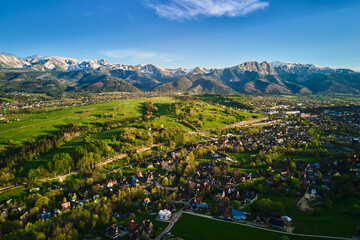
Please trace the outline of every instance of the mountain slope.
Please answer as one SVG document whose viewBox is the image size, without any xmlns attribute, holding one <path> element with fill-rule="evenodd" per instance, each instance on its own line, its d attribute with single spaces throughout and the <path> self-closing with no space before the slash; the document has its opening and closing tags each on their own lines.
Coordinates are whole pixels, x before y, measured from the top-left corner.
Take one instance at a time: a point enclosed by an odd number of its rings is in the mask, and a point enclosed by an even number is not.
<svg viewBox="0 0 360 240">
<path fill-rule="evenodd" d="M 253 94 L 297 94 L 320 93 L 347 93 L 360 94 L 360 74 L 348 69 L 334 69 L 308 64 L 276 62 L 246 62 L 236 66 L 219 69 L 210 69 L 197 67 L 192 69 L 186 69 L 182 68 L 172 69 L 160 67 L 151 64 L 134 66 L 122 64 L 112 64 L 104 60 L 86 60 L 80 61 L 70 58 L 34 56 L 24 59 L 8 55 L 0 54 L 0 72 L 7 73 L 3 77 L 3 87 L 0 91 L 41 91 L 46 92 L 55 90 L 60 91 L 82 90 L 87 91 L 129 91 L 133 92 L 140 91 L 184 92 L 205 93 L 234 93 L 239 92 Z"/>
<path fill-rule="evenodd" d="M 47 94 L 60 93 L 66 90 L 67 84 L 58 79 L 50 74 L 38 73 L 14 73 L 0 73 L 0 92 L 8 92 L 19 91 L 33 93 L 49 93 Z"/>
<path fill-rule="evenodd" d="M 210 77 L 202 75 L 196 75 L 192 76 L 181 77 L 168 82 L 163 84 L 155 88 L 155 91 L 168 92 L 182 92 L 205 93 L 214 93 L 233 94 L 237 92 L 222 83 Z"/>
</svg>

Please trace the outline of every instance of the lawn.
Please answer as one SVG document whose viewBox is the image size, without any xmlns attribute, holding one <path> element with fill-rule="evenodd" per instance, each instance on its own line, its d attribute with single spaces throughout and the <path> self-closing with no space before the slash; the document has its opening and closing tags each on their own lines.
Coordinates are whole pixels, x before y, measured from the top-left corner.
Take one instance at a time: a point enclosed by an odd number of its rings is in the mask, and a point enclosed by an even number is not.
<svg viewBox="0 0 360 240">
<path fill-rule="evenodd" d="M 184 213 L 175 225 L 171 231 L 172 234 L 178 237 L 188 240 L 208 240 L 231 239 L 236 239 L 257 240 L 261 239 L 272 240 L 280 240 L 283 234 L 271 232 L 235 224 L 228 222 L 222 222 L 210 219 L 200 217 Z M 290 239 L 310 239 L 308 238 L 304 238 L 289 236 Z"/>
<path fill-rule="evenodd" d="M 295 232 L 303 233 L 303 232 L 311 234 L 319 234 L 335 236 L 344 237 L 351 237 L 355 231 L 357 225 L 360 224 L 360 219 L 357 217 L 351 216 L 345 213 L 346 209 L 353 205 L 355 203 L 360 204 L 360 198 L 349 198 L 347 199 L 343 199 L 342 202 L 335 204 L 333 209 L 327 209 L 322 211 L 319 216 L 314 216 L 311 214 L 305 214 L 303 213 L 294 215 L 297 221 L 295 225 L 297 229 L 295 227 Z"/>
<path fill-rule="evenodd" d="M 268 198 L 274 201 L 279 201 L 283 203 L 285 208 L 285 214 L 289 216 L 293 219 L 293 226 L 295 226 L 295 233 L 301 233 L 310 234 L 331 236 L 346 237 L 351 237 L 353 234 L 357 225 L 360 224 L 360 219 L 346 214 L 345 212 L 347 208 L 351 206 L 355 203 L 360 204 L 360 198 L 353 198 L 343 199 L 341 203 L 334 204 L 334 208 L 330 209 L 325 209 L 317 216 L 311 213 L 303 213 L 297 210 L 296 204 L 299 199 L 298 197 L 292 197 L 271 195 L 267 195 L 263 198 Z"/>
<path fill-rule="evenodd" d="M 240 153 L 232 153 L 228 154 L 234 159 L 232 160 L 236 160 L 238 161 L 244 159 L 246 163 L 247 162 L 251 162 L 250 161 L 252 155 L 256 155 L 258 153 L 256 152 L 244 152 Z"/>
</svg>

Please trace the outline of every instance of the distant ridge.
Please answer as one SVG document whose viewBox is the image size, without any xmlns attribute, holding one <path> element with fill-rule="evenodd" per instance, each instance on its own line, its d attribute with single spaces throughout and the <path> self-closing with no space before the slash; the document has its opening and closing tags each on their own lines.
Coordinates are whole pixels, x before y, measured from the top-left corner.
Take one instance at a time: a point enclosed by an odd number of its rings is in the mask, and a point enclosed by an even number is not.
<svg viewBox="0 0 360 240">
<path fill-rule="evenodd" d="M 80 61 L 71 58 L 57 57 L 47 57 L 36 55 L 23 59 L 13 55 L 5 54 L 0 54 L 0 91 L 58 92 L 69 91 L 127 91 L 131 92 L 144 91 L 174 92 L 213 93 L 234 94 L 232 93 L 279 94 L 337 93 L 345 93 L 360 94 L 360 73 L 347 69 L 335 69 L 308 64 L 277 62 L 246 62 L 236 66 L 219 69 L 201 68 L 186 69 L 182 68 L 174 69 L 163 68 L 151 64 L 139 65 L 112 64 L 104 60 L 86 60 Z"/>
</svg>

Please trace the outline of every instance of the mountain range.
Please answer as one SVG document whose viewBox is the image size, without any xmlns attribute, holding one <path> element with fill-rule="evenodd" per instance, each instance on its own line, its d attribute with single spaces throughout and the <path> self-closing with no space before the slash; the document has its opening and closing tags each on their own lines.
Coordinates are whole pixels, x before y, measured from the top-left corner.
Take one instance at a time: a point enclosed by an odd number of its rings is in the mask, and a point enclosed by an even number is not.
<svg viewBox="0 0 360 240">
<path fill-rule="evenodd" d="M 104 60 L 89 60 L 79 61 L 75 59 L 59 57 L 32 56 L 25 59 L 10 55 L 0 54 L 0 91 L 4 92 L 15 91 L 48 93 L 59 93 L 67 91 L 89 91 L 93 92 L 112 91 L 138 92 L 143 91 L 206 93 L 234 94 L 238 93 L 261 94 L 299 94 L 322 93 L 343 93 L 360 94 L 360 73 L 347 69 L 335 69 L 308 64 L 276 62 L 246 62 L 235 66 L 218 69 L 196 67 L 192 69 L 179 68 L 175 69 L 162 68 L 151 64 L 143 65 L 136 65 L 112 64 Z"/>
</svg>

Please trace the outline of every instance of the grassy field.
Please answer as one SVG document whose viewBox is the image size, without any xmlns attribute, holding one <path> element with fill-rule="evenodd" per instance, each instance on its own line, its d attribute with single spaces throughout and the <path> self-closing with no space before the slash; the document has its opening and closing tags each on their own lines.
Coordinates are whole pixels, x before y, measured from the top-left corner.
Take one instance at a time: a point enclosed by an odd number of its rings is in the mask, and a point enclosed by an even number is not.
<svg viewBox="0 0 360 240">
<path fill-rule="evenodd" d="M 334 208 L 330 209 L 323 210 L 318 216 L 315 216 L 311 213 L 303 213 L 297 210 L 296 204 L 299 198 L 295 197 L 291 197 L 271 195 L 263 196 L 263 198 L 268 198 L 274 201 L 279 201 L 283 203 L 285 208 L 285 214 L 289 215 L 293 220 L 293 226 L 295 226 L 295 233 L 300 233 L 322 235 L 330 236 L 347 237 L 351 237 L 356 229 L 357 224 L 360 224 L 359 218 L 348 215 L 345 212 L 347 208 L 351 206 L 355 203 L 360 204 L 360 198 L 354 198 L 344 199 L 339 203 L 334 204 Z"/>
<path fill-rule="evenodd" d="M 272 240 L 280 240 L 283 234 L 265 231 L 263 230 L 225 222 L 221 222 L 192 215 L 184 213 L 175 225 L 171 231 L 171 233 L 178 237 L 188 240 L 208 240 L 231 239 L 236 239 L 257 240 L 261 239 Z M 289 236 L 290 239 L 312 239 L 310 238 L 304 238 Z"/>
<path fill-rule="evenodd" d="M 19 119 L 21 121 L 14 121 L 11 123 L 0 123 L 0 133 L 1 131 L 0 143 L 6 143 L 10 140 L 13 140 L 15 144 L 19 144 L 31 138 L 35 138 L 39 136 L 59 131 L 64 126 L 69 123 L 84 124 L 99 122 L 104 122 L 109 120 L 109 118 L 100 118 L 101 114 L 106 113 L 114 115 L 114 119 L 119 120 L 132 117 L 141 117 L 143 113 L 142 103 L 147 99 L 133 99 L 129 100 L 120 100 L 91 105 L 75 107 L 68 107 L 64 109 L 56 110 L 49 110 L 48 112 L 32 114 L 16 114 L 8 116 L 8 120 Z M 169 98 L 157 98 L 152 101 L 166 102 L 173 101 Z"/>
<path fill-rule="evenodd" d="M 319 216 L 314 216 L 311 214 L 305 214 L 303 213 L 295 215 L 296 219 L 295 225 L 297 228 L 295 232 L 303 233 L 303 232 L 311 234 L 321 234 L 334 236 L 345 237 L 351 237 L 355 231 L 357 225 L 360 224 L 360 219 L 357 217 L 351 216 L 345 213 L 346 209 L 355 203 L 360 204 L 360 198 L 350 198 L 348 199 L 343 199 L 340 203 L 334 204 L 334 208 L 328 209 L 322 211 Z"/>
<path fill-rule="evenodd" d="M 12 123 L 0 123 L 0 148 L 6 145 L 10 139 L 16 144 L 20 144 L 26 141 L 30 138 L 34 138 L 51 133 L 55 133 L 67 124 L 72 123 L 85 125 L 112 120 L 119 120 L 129 118 L 139 118 L 143 116 L 144 112 L 143 103 L 146 101 L 152 101 L 159 110 L 156 117 L 148 121 L 156 125 L 173 126 L 190 130 L 185 126 L 178 122 L 178 120 L 173 118 L 173 113 L 169 108 L 169 104 L 176 101 L 174 98 L 162 97 L 148 99 L 139 99 L 119 100 L 84 106 L 72 107 L 68 107 L 63 109 L 49 110 L 47 112 L 31 114 L 14 114 L 7 117 Z M 213 105 L 207 104 L 200 112 L 205 116 L 202 129 L 207 129 L 225 126 L 230 123 L 236 122 L 236 118 L 225 113 L 223 108 L 217 107 Z M 238 112 L 239 115 L 245 116 L 246 119 L 250 119 L 254 116 L 260 117 L 260 115 L 243 112 Z M 101 118 L 102 113 L 112 114 L 113 118 Z M 14 120 L 19 118 L 19 121 Z"/>
</svg>

